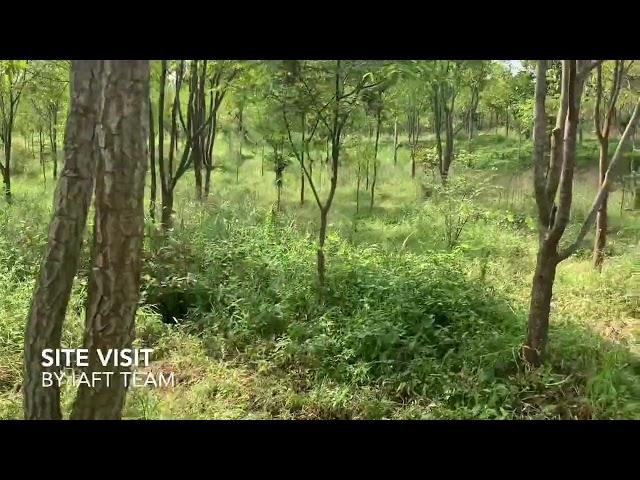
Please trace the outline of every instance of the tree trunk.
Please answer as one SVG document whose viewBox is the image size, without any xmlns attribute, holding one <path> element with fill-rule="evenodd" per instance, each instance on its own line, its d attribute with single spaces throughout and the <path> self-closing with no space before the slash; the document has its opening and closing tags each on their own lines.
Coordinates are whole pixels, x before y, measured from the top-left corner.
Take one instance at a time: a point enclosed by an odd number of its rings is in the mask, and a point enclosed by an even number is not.
<svg viewBox="0 0 640 480">
<path fill-rule="evenodd" d="M 359 213 L 359 198 L 361 179 L 361 162 L 362 161 L 358 160 L 357 168 L 357 172 L 356 193 L 356 213 Z"/>
<path fill-rule="evenodd" d="M 210 166 L 208 164 L 205 168 L 205 176 L 204 195 L 207 199 L 210 193 L 210 188 L 212 172 L 213 168 Z"/>
<path fill-rule="evenodd" d="M 174 202 L 173 191 L 170 187 L 162 189 L 161 223 L 164 230 L 170 229 L 173 225 L 172 221 L 173 205 Z"/>
<path fill-rule="evenodd" d="M 508 137 L 509 137 L 509 130 L 510 126 L 509 115 L 509 111 L 507 110 L 505 114 L 505 119 L 506 131 L 505 136 Z"/>
<path fill-rule="evenodd" d="M 536 267 L 532 284 L 530 307 L 528 322 L 527 342 L 524 351 L 525 360 L 534 366 L 539 366 L 544 356 L 547 342 L 552 291 L 558 262 L 553 249 L 549 246 L 541 246 L 538 254 Z"/>
<path fill-rule="evenodd" d="M 398 124 L 397 115 L 394 120 L 394 156 L 393 160 L 394 162 L 394 166 L 398 165 L 397 164 L 397 160 L 398 142 Z"/>
<path fill-rule="evenodd" d="M 600 207 L 597 212 L 596 221 L 596 229 L 593 256 L 593 261 L 596 268 L 600 269 L 604 260 L 604 249 L 606 245 L 607 226 L 608 222 L 607 215 L 608 193 L 607 193 Z M 608 138 L 601 138 L 600 143 L 599 168 L 599 180 L 598 184 L 599 188 L 603 184 L 608 166 Z"/>
<path fill-rule="evenodd" d="M 300 205 L 304 205 L 305 197 L 305 180 L 304 169 L 303 171 L 301 167 L 300 180 Z M 305 159 L 301 160 L 304 161 L 304 160 Z"/>
<path fill-rule="evenodd" d="M 192 160 L 194 168 L 195 184 L 196 198 L 198 201 L 202 201 L 203 195 L 202 172 L 202 162 L 199 148 L 197 139 L 195 139 L 192 151 Z"/>
<path fill-rule="evenodd" d="M 44 145 L 42 128 L 40 128 L 38 133 L 39 135 L 39 159 L 41 166 L 43 177 L 43 184 L 46 188 L 46 172 L 45 168 L 44 149 Z"/>
<path fill-rule="evenodd" d="M 374 205 L 375 188 L 377 177 L 377 160 L 379 141 L 381 125 L 382 122 L 381 111 L 378 111 L 377 117 L 376 132 L 374 149 L 373 166 L 373 176 L 371 185 L 370 204 L 370 210 L 372 210 Z"/>
<path fill-rule="evenodd" d="M 172 189 L 170 187 L 170 183 L 171 171 L 165 168 L 164 145 L 164 108 L 166 83 L 167 61 L 162 59 L 161 66 L 161 72 L 159 86 L 158 109 L 158 166 L 160 176 L 161 196 L 161 225 L 163 232 L 171 227 L 171 214 L 173 207 Z"/>
<path fill-rule="evenodd" d="M 448 177 L 450 166 L 453 160 L 453 151 L 454 143 L 453 134 L 454 136 L 453 127 L 453 109 L 445 108 L 445 148 L 444 157 L 441 170 L 441 179 L 443 184 L 446 183 Z"/>
<path fill-rule="evenodd" d="M 50 149 L 52 160 L 52 170 L 53 178 L 56 179 L 57 177 L 57 106 L 52 114 L 52 118 L 50 124 L 49 134 L 50 142 Z"/>
<path fill-rule="evenodd" d="M 319 246 L 317 252 L 317 269 L 319 284 L 322 290 L 325 285 L 326 269 L 325 263 L 324 246 L 326 238 L 327 225 L 328 213 L 328 208 L 322 208 L 320 211 L 320 219 L 319 242 Z"/>
<path fill-rule="evenodd" d="M 433 88 L 434 91 L 433 96 L 433 111 L 434 129 L 436 140 L 436 149 L 438 158 L 439 170 L 441 174 L 444 167 L 443 151 L 441 134 L 442 124 L 439 89 L 436 85 Z"/>
<path fill-rule="evenodd" d="M 150 186 L 150 198 L 149 213 L 151 220 L 155 222 L 157 194 L 157 181 L 156 172 L 155 149 L 155 135 L 153 111 L 151 99 L 149 99 L 149 133 L 148 146 L 150 162 L 151 185 Z"/>
<path fill-rule="evenodd" d="M 368 155 L 368 153 L 366 157 L 365 172 L 365 190 L 367 191 L 369 190 L 370 180 L 370 160 Z M 369 130 L 368 141 L 370 145 L 372 138 L 373 135 L 371 127 L 369 124 Z"/>
<path fill-rule="evenodd" d="M 56 383 L 49 387 L 42 387 L 43 373 L 58 372 L 59 368 L 41 366 L 41 351 L 46 348 L 60 348 L 61 331 L 74 277 L 78 268 L 82 241 L 93 190 L 95 171 L 94 131 L 96 124 L 99 105 L 102 61 L 73 61 L 71 69 L 71 95 L 69 113 L 66 126 L 64 151 L 65 163 L 58 181 L 55 195 L 53 216 L 49 225 L 48 238 L 27 321 L 25 336 L 25 350 L 24 409 L 26 419 L 61 419 L 60 392 Z"/>
<path fill-rule="evenodd" d="M 92 388 L 84 384 L 79 387 L 72 414 L 72 419 L 120 419 L 126 395 L 127 383 L 121 373 L 127 371 L 124 366 L 100 366 L 97 350 L 131 348 L 135 333 L 135 316 L 138 305 L 144 222 L 144 187 L 147 164 L 149 73 L 149 60 L 126 61 L 105 61 L 103 95 L 104 107 L 101 113 L 97 170 L 94 236 L 91 276 L 89 280 L 84 345 L 89 351 L 89 372 L 106 371 L 113 372 L 112 380 L 108 385 L 106 381 L 97 382 Z"/>
<path fill-rule="evenodd" d="M 581 118 L 579 125 L 579 144 L 582 145 L 583 143 L 583 121 Z"/>
<path fill-rule="evenodd" d="M 5 138 L 7 139 L 4 146 L 4 151 L 5 161 L 3 171 L 2 170 L 3 176 L 5 196 L 7 203 L 11 203 L 11 133 L 9 132 Z"/>
<path fill-rule="evenodd" d="M 415 149 L 412 145 L 411 150 L 411 176 L 413 180 L 415 178 L 416 170 L 415 151 Z"/>
<path fill-rule="evenodd" d="M 277 186 L 277 205 L 276 207 L 277 211 L 281 211 L 281 197 L 282 187 L 281 180 L 279 180 Z"/>
</svg>

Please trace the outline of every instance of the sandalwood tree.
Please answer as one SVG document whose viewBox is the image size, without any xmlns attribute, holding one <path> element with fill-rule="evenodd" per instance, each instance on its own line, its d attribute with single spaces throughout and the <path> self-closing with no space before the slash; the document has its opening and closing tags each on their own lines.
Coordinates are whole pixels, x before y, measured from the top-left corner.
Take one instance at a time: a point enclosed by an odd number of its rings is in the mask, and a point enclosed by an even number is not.
<svg viewBox="0 0 640 480">
<path fill-rule="evenodd" d="M 636 106 L 608 167 L 594 201 L 574 241 L 566 246 L 559 245 L 570 220 L 573 190 L 577 135 L 584 82 L 592 69 L 599 65 L 601 61 L 562 60 L 561 91 L 555 126 L 552 130 L 549 155 L 545 155 L 547 140 L 547 115 L 545 104 L 547 93 L 547 74 L 548 60 L 538 60 L 536 77 L 534 127 L 534 186 L 538 215 L 539 244 L 536 265 L 532 283 L 527 339 L 523 351 L 525 359 L 532 365 L 540 365 L 544 356 L 548 338 L 550 309 L 554 281 L 558 264 L 574 253 L 592 225 L 597 211 L 604 201 L 611 185 L 614 169 L 621 159 L 624 146 L 630 137 L 630 133 L 640 114 L 640 101 Z"/>
</svg>

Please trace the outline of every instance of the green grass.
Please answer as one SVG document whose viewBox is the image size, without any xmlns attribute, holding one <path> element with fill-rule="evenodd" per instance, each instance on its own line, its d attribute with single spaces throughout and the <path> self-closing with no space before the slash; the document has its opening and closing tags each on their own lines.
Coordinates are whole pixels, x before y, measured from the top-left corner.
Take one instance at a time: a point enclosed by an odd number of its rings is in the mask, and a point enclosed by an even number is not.
<svg viewBox="0 0 640 480">
<path fill-rule="evenodd" d="M 305 205 L 299 203 L 299 170 L 294 163 L 285 172 L 282 211 L 275 218 L 272 211 L 276 196 L 273 171 L 260 175 L 260 151 L 241 165 L 239 183 L 222 141 L 215 150 L 224 167 L 214 171 L 212 195 L 203 206 L 195 201 L 191 171 L 180 182 L 176 196 L 176 227 L 167 241 L 152 235 L 146 239 L 142 301 L 137 320 L 138 343 L 155 349 L 153 369 L 175 373 L 177 387 L 165 390 L 135 389 L 129 393 L 124 417 L 128 418 L 640 418 L 640 366 L 638 344 L 640 305 L 638 290 L 640 216 L 620 208 L 621 191 L 613 192 L 610 203 L 612 232 L 605 267 L 599 274 L 590 267 L 590 236 L 578 253 L 559 267 L 552 310 L 549 360 L 542 370 L 528 371 L 517 355 L 525 333 L 530 283 L 536 252 L 534 212 L 530 173 L 530 145 L 522 140 L 519 157 L 517 139 L 482 135 L 469 145 L 459 143 L 474 158 L 454 165 L 454 178 L 468 178 L 473 185 L 485 178 L 489 187 L 475 203 L 482 212 L 470 219 L 453 249 L 446 244 L 445 219 L 466 216 L 465 203 L 439 193 L 423 198 L 424 175 L 411 179 L 408 151 L 401 148 L 397 167 L 392 164 L 392 145 L 383 139 L 375 207 L 369 211 L 368 192 L 361 191 L 360 210 L 356 215 L 354 152 L 348 152 L 340 171 L 338 190 L 331 213 L 327 251 L 328 287 L 322 302 L 318 299 L 314 269 L 318 211 L 308 186 Z M 52 181 L 43 186 L 38 166 L 18 145 L 15 150 L 21 173 L 14 178 L 14 204 L 0 210 L 0 289 L 11 294 L 0 297 L 0 418 L 20 418 L 23 331 L 52 204 Z M 74 288 L 63 339 L 64 346 L 80 346 L 88 253 L 85 246 L 82 268 Z M 571 234 L 591 203 L 596 186 L 593 168 L 597 160 L 583 152 L 577 179 Z M 190 304 L 179 325 L 164 324 L 157 303 L 170 313 L 178 298 Z M 328 193 L 328 172 L 318 163 L 313 173 L 322 195 Z M 68 412 L 74 391 L 63 390 L 63 408 Z"/>
</svg>

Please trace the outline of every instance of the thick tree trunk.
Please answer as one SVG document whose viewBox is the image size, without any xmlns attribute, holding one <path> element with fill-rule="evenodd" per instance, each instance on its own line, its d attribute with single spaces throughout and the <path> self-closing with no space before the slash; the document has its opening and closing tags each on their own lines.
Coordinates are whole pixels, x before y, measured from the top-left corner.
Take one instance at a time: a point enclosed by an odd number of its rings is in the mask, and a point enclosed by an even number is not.
<svg viewBox="0 0 640 480">
<path fill-rule="evenodd" d="M 534 366 L 540 365 L 545 352 L 548 336 L 549 320 L 553 286 L 558 261 L 552 247 L 544 245 L 539 250 L 535 272 L 533 277 L 528 325 L 527 343 L 524 349 L 524 355 L 527 362 Z"/>
<path fill-rule="evenodd" d="M 92 388 L 84 384 L 80 386 L 72 412 L 72 419 L 120 419 L 127 389 L 125 379 L 120 373 L 127 371 L 122 366 L 100 366 L 97 350 L 131 348 L 135 330 L 135 316 L 138 304 L 144 222 L 144 187 L 147 164 L 149 72 L 149 60 L 128 61 L 104 61 L 104 108 L 101 114 L 97 170 L 94 236 L 91 276 L 89 280 L 84 345 L 89 351 L 89 372 L 113 371 L 112 382 L 97 382 Z"/>
<path fill-rule="evenodd" d="M 46 348 L 59 349 L 62 327 L 74 277 L 77 271 L 88 211 L 91 203 L 95 173 L 95 150 L 94 146 L 95 130 L 99 106 L 102 61 L 73 61 L 71 69 L 71 92 L 70 109 L 65 132 L 65 163 L 58 181 L 55 196 L 53 217 L 49 226 L 48 238 L 26 325 L 25 346 L 24 410 L 26 419 L 61 419 L 60 392 L 55 383 L 49 387 L 43 387 L 43 373 L 59 371 L 54 367 L 42 367 L 41 351 Z"/>
</svg>

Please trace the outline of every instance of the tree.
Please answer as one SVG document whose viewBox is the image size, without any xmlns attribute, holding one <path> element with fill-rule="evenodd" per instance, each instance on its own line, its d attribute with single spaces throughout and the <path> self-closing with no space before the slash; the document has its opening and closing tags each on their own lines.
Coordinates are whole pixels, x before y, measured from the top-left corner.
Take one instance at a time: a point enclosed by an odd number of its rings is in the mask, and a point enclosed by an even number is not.
<svg viewBox="0 0 640 480">
<path fill-rule="evenodd" d="M 113 371 L 111 383 L 99 382 L 91 387 L 86 384 L 80 386 L 73 408 L 71 419 L 120 419 L 127 387 L 122 373 L 124 366 L 102 367 L 96 349 L 130 349 L 135 336 L 135 315 L 138 307 L 144 221 L 144 184 L 147 166 L 149 71 L 149 61 L 104 61 L 103 88 L 104 105 L 101 109 L 98 126 L 97 165 L 95 196 L 95 216 L 91 275 L 89 280 L 84 340 L 84 347 L 89 351 L 88 372 Z"/>
<path fill-rule="evenodd" d="M 389 88 L 394 84 L 398 77 L 398 72 L 392 63 L 381 62 L 380 64 L 376 64 L 370 65 L 373 69 L 373 73 L 371 77 L 373 81 L 378 80 L 378 85 L 374 87 L 362 90 L 361 97 L 366 116 L 373 117 L 375 126 L 375 137 L 373 153 L 373 175 L 371 184 L 370 199 L 370 211 L 374 207 L 375 189 L 377 180 L 378 164 L 378 153 L 381 130 L 384 116 L 385 104 Z M 415 168 L 415 154 L 414 159 L 413 168 Z"/>
<path fill-rule="evenodd" d="M 330 157 L 331 175 L 329 192 L 326 198 L 322 200 L 307 166 L 303 163 L 300 146 L 293 140 L 291 123 L 286 116 L 286 109 L 283 109 L 290 145 L 295 156 L 300 163 L 319 209 L 320 218 L 319 235 L 317 254 L 317 270 L 321 296 L 324 289 L 326 272 L 324 246 L 326 240 L 329 215 L 337 187 L 341 155 L 341 148 L 347 124 L 356 106 L 361 93 L 365 89 L 372 88 L 383 83 L 372 81 L 367 62 L 335 60 L 337 61 L 314 61 L 296 62 L 295 66 L 291 63 L 286 75 L 287 89 L 298 90 L 300 99 L 309 109 L 311 114 L 306 116 L 306 128 L 311 132 L 305 137 L 308 146 L 318 125 L 322 125 L 326 131 L 330 148 Z"/>
<path fill-rule="evenodd" d="M 598 64 L 596 68 L 596 85 L 594 118 L 595 130 L 599 145 L 599 173 L 598 186 L 600 187 L 604 181 L 608 166 L 608 160 L 609 136 L 614 112 L 622 85 L 624 73 L 627 67 L 622 60 L 614 60 L 611 82 L 607 93 L 603 85 L 603 64 Z M 593 260 L 595 268 L 601 268 L 604 258 L 604 249 L 606 244 L 607 226 L 607 210 L 608 196 L 605 192 L 604 198 L 596 215 L 596 231 L 593 254 Z"/>
<path fill-rule="evenodd" d="M 180 96 L 186 73 L 186 61 L 182 60 L 173 65 L 173 69 L 166 60 L 161 60 L 158 105 L 158 139 L 157 160 L 159 169 L 161 189 L 161 223 L 163 230 L 171 229 L 175 188 L 179 180 L 188 170 L 193 159 L 192 146 L 194 142 L 213 120 L 211 115 L 196 128 L 192 128 L 194 121 L 194 108 L 188 108 L 186 122 L 183 116 Z M 168 73 L 175 79 L 173 85 L 174 95 L 172 103 L 169 132 L 170 138 L 168 155 L 164 156 L 165 112 L 165 100 Z M 177 165 L 173 162 L 178 154 L 178 136 L 180 126 L 184 132 L 185 140 Z M 190 87 L 187 105 L 193 106 L 196 89 Z M 193 76 L 196 68 L 192 68 Z"/>
<path fill-rule="evenodd" d="M 93 139 L 99 112 L 100 86 L 103 65 L 103 61 L 74 61 L 71 68 L 70 109 L 65 132 L 65 163 L 57 184 L 54 203 L 54 212 L 49 227 L 48 241 L 46 246 L 27 321 L 25 337 L 25 372 L 24 389 L 25 419 L 61 419 L 59 387 L 55 384 L 46 388 L 42 386 L 42 372 L 55 372 L 55 367 L 42 367 L 41 362 L 41 351 L 46 348 L 59 349 L 62 327 L 74 277 L 78 268 L 82 240 L 93 191 L 96 159 Z"/>
<path fill-rule="evenodd" d="M 31 81 L 28 85 L 28 91 L 34 108 L 40 117 L 44 131 L 40 133 L 47 133 L 50 149 L 50 154 L 52 162 L 52 173 L 54 180 L 57 176 L 58 134 L 59 122 L 66 107 L 65 96 L 68 88 L 69 66 L 68 61 L 34 61 L 30 67 L 31 75 Z"/>
<path fill-rule="evenodd" d="M 547 93 L 547 60 L 538 60 L 536 74 L 534 132 L 534 186 L 538 215 L 539 243 L 536 266 L 532 283 L 527 339 L 523 351 L 526 361 L 535 366 L 540 364 L 544 356 L 548 338 L 550 307 L 555 276 L 558 264 L 573 254 L 593 223 L 596 212 L 602 204 L 611 185 L 614 168 L 621 158 L 624 146 L 630 137 L 630 132 L 640 116 L 640 100 L 638 102 L 610 163 L 591 208 L 574 242 L 562 249 L 559 245 L 569 221 L 573 194 L 573 177 L 575 165 L 577 132 L 583 88 L 585 80 L 590 71 L 598 65 L 601 61 L 562 60 L 561 93 L 556 119 L 556 125 L 552 132 L 549 158 L 545 157 L 547 116 L 545 105 Z M 558 193 L 560 201 L 556 207 L 555 198 Z"/>
<path fill-rule="evenodd" d="M 213 156 L 213 151 L 215 143 L 218 126 L 218 114 L 223 101 L 233 82 L 241 72 L 242 68 L 239 62 L 227 60 L 211 61 L 208 83 L 209 93 L 209 108 L 211 120 L 205 136 L 203 154 L 203 164 L 205 168 L 205 176 L 204 197 L 207 198 L 210 192 L 211 176 L 215 166 Z"/>
<path fill-rule="evenodd" d="M 12 138 L 16 116 L 24 88 L 28 80 L 27 61 L 15 60 L 5 60 L 0 62 L 0 138 L 4 145 L 4 162 L 0 162 L 0 172 L 3 177 L 5 195 L 7 202 L 11 202 L 11 160 Z"/>
</svg>

